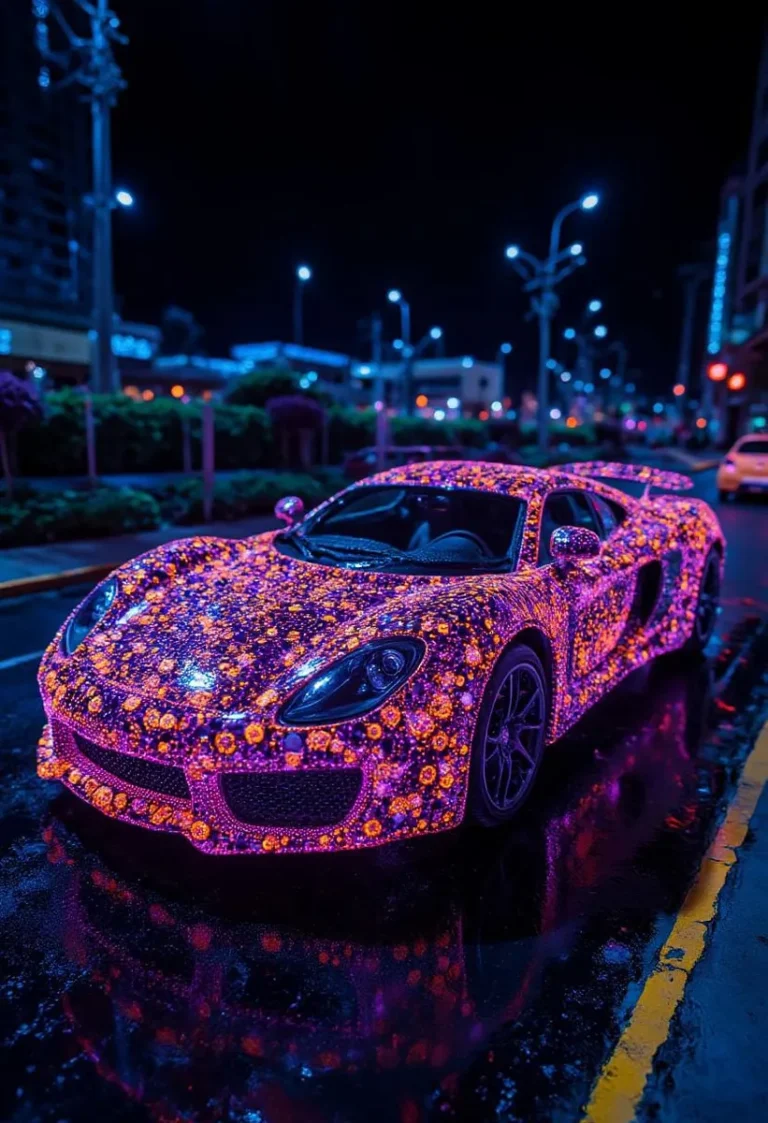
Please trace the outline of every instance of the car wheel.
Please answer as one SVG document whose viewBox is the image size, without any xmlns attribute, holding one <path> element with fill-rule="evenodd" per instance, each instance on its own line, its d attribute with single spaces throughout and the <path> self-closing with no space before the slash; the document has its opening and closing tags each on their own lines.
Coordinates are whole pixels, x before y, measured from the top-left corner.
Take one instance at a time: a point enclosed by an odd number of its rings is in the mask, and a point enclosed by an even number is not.
<svg viewBox="0 0 768 1123">
<path fill-rule="evenodd" d="M 506 651 L 497 662 L 483 696 L 472 749 L 469 806 L 470 818 L 481 825 L 492 826 L 507 822 L 517 813 L 529 795 L 541 762 L 549 710 L 550 693 L 546 674 L 539 658 L 529 646 L 519 644 Z"/>
<path fill-rule="evenodd" d="M 720 557 L 713 548 L 707 556 L 699 587 L 693 631 L 683 650 L 689 653 L 699 654 L 704 650 L 714 631 L 718 614 L 720 595 Z"/>
</svg>

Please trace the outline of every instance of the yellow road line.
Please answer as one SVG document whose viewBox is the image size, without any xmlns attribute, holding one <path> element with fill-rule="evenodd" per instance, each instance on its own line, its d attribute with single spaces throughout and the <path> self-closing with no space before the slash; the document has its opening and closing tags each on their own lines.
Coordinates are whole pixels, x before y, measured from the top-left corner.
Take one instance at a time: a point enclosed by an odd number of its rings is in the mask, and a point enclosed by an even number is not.
<svg viewBox="0 0 768 1123">
<path fill-rule="evenodd" d="M 704 951 L 709 927 L 715 915 L 718 898 L 748 831 L 749 823 L 768 779 L 768 726 L 766 722 L 746 762 L 725 819 L 705 855 L 696 878 L 684 901 L 668 939 L 660 950 L 657 962 L 645 983 L 627 1025 L 595 1084 L 582 1123 L 631 1123 L 640 1104 L 656 1052 L 667 1038 L 674 1013 L 683 997 L 690 973 Z"/>
</svg>

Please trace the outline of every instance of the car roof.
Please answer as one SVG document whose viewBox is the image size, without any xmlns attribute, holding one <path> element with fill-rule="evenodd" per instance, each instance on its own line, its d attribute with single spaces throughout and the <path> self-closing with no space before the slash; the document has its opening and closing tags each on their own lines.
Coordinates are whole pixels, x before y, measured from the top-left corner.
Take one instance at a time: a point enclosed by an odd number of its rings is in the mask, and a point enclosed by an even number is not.
<svg viewBox="0 0 768 1123">
<path fill-rule="evenodd" d="M 353 487 L 380 485 L 417 485 L 467 489 L 504 494 L 527 500 L 557 488 L 587 489 L 614 496 L 626 505 L 633 502 L 628 496 L 590 478 L 551 469 L 540 469 L 524 466 L 481 461 L 437 461 L 413 463 L 391 468 L 359 481 Z"/>
<path fill-rule="evenodd" d="M 768 433 L 754 433 L 750 434 L 745 434 L 737 440 L 733 448 L 738 449 L 743 443 L 755 441 L 762 442 L 768 444 Z"/>
</svg>

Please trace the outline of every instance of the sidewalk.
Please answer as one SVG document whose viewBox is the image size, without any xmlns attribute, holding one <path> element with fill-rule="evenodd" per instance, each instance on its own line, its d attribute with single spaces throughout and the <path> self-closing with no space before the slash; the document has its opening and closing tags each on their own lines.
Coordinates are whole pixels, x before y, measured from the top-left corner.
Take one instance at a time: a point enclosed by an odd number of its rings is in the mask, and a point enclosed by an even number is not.
<svg viewBox="0 0 768 1123">
<path fill-rule="evenodd" d="M 278 523 L 272 515 L 261 515 L 241 520 L 188 527 L 168 526 L 157 530 L 94 540 L 71 541 L 34 546 L 12 548 L 0 551 L 0 596 L 24 592 L 24 589 L 2 589 L 6 582 L 21 582 L 38 579 L 42 582 L 51 575 L 73 574 L 96 567 L 106 572 L 133 557 L 174 539 L 199 535 L 206 535 L 233 538 L 243 538 L 277 527 Z M 88 580 L 87 571 L 80 579 Z"/>
<path fill-rule="evenodd" d="M 649 1084 L 637 1119 L 661 1123 L 719 1123 L 725 1117 L 734 1116 L 747 1123 L 768 1118 L 768 1080 L 765 1051 L 768 1030 L 768 790 L 764 788 L 733 875 L 723 892 L 714 931 L 702 959 L 693 971 L 674 1032 L 656 1057 L 654 1079 Z"/>
<path fill-rule="evenodd" d="M 702 450 L 699 454 L 686 450 L 669 447 L 650 449 L 643 447 L 631 448 L 632 459 L 647 462 L 652 459 L 667 462 L 667 467 L 675 467 L 685 472 L 698 472 L 715 468 L 720 464 L 723 454 L 719 455 L 716 450 Z"/>
</svg>

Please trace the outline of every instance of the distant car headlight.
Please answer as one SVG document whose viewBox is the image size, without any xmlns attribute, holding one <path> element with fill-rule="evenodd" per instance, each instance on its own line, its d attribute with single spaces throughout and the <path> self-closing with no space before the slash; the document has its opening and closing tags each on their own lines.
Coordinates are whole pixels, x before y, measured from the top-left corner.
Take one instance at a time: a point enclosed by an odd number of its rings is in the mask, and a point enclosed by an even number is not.
<svg viewBox="0 0 768 1123">
<path fill-rule="evenodd" d="M 114 601 L 117 591 L 117 581 L 113 578 L 109 578 L 92 591 L 81 604 L 67 626 L 63 640 L 64 651 L 68 655 L 72 655 L 90 632 L 103 617 Z"/>
<path fill-rule="evenodd" d="M 283 708 L 278 718 L 282 723 L 292 725 L 314 724 L 338 721 L 365 713 L 379 705 L 409 678 L 422 659 L 426 647 L 421 641 L 407 637 L 373 641 L 328 667 L 310 680 Z"/>
</svg>

